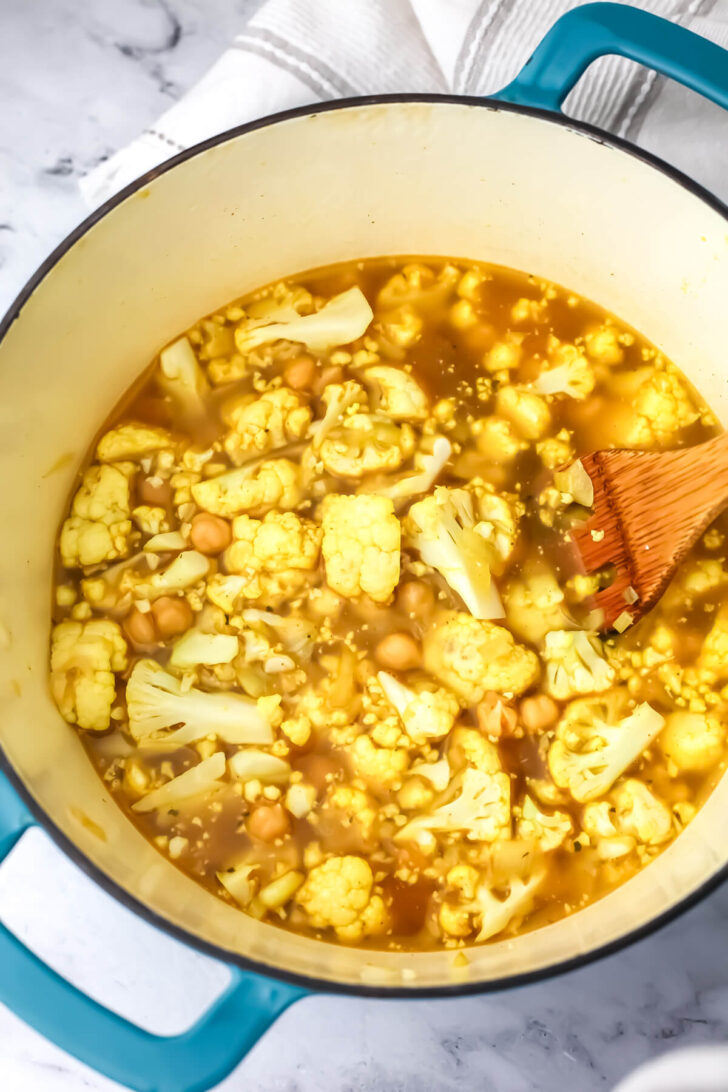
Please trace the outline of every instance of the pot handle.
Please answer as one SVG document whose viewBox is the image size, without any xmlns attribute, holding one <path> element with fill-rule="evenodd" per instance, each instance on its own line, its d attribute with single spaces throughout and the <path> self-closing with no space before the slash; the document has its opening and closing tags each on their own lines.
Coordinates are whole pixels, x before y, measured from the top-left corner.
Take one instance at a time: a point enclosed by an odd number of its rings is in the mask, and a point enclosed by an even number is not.
<svg viewBox="0 0 728 1092">
<path fill-rule="evenodd" d="M 681 26 L 637 8 L 619 3 L 591 3 L 573 9 L 559 18 L 540 43 L 517 77 L 493 97 L 497 100 L 558 112 L 564 100 L 592 62 L 603 55 L 614 54 L 630 59 L 673 79 L 728 110 L 728 51 Z"/>
<path fill-rule="evenodd" d="M 232 967 L 230 986 L 189 1030 L 174 1036 L 157 1036 L 142 1029 L 91 999 L 47 966 L 0 923 L 0 1001 L 47 1038 L 92 1068 L 136 1092 L 204 1092 L 220 1082 L 237 1064 L 285 1009 L 306 994 L 305 990 Z M 0 862 L 7 855 L 25 831 L 37 822 L 5 775 L 0 770 Z"/>
</svg>

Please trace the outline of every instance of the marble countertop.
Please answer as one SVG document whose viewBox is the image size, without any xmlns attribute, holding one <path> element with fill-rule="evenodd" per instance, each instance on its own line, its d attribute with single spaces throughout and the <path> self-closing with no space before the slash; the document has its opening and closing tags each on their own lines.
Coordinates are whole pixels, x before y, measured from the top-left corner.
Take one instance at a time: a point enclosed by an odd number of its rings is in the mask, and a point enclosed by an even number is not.
<svg viewBox="0 0 728 1092">
<path fill-rule="evenodd" d="M 657 935 L 601 963 L 555 980 L 503 994 L 450 1001 L 392 1002 L 319 997 L 308 999 L 289 1010 L 220 1089 L 253 1092 L 450 1092 L 547 1092 L 607 1090 L 635 1065 L 672 1047 L 728 1040 L 728 889 L 717 893 Z M 0 310 L 5 308 L 37 265 L 85 212 L 77 187 L 78 177 L 132 137 L 198 78 L 257 4 L 257 0 L 86 0 L 2 0 L 0 24 Z M 225 968 L 151 929 L 97 888 L 39 832 L 29 834 L 0 870 L 0 917 L 43 958 L 98 999 L 154 1031 L 170 1033 L 186 1027 L 225 983 Z M 119 1088 L 66 1056 L 0 1006 L 0 1085 L 9 1092 L 65 1092 Z M 684 112 L 672 146 L 660 150 L 728 196 L 726 149 L 700 156 L 689 145 L 690 111 Z M 673 108 L 673 89 L 663 94 L 663 110 Z"/>
</svg>

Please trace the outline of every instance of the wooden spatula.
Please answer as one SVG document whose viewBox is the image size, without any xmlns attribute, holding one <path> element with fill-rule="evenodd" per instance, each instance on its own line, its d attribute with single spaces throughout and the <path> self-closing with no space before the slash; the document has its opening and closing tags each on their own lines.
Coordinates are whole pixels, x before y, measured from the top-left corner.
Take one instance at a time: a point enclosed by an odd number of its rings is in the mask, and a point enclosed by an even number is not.
<svg viewBox="0 0 728 1092">
<path fill-rule="evenodd" d="M 571 531 L 587 574 L 611 565 L 617 570 L 613 582 L 596 594 L 596 605 L 604 611 L 603 630 L 610 630 L 619 619 L 630 624 L 655 605 L 687 551 L 728 503 L 728 431 L 709 441 L 689 448 L 665 452 L 643 452 L 623 449 L 597 451 L 581 459 L 594 487 L 593 515 Z"/>
</svg>

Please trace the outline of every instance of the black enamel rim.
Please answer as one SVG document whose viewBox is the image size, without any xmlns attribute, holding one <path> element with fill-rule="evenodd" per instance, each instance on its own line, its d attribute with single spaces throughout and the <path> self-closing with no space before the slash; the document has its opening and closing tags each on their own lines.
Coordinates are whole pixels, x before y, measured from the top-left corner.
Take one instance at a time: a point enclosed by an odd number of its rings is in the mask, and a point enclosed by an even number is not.
<svg viewBox="0 0 728 1092">
<path fill-rule="evenodd" d="M 38 823 L 69 858 L 96 883 L 128 909 L 185 944 L 223 963 L 288 983 L 308 991 L 393 999 L 400 998 L 416 999 L 450 997 L 489 993 L 542 981 L 587 966 L 655 933 L 707 897 L 728 879 L 728 862 L 687 897 L 640 927 L 596 949 L 537 970 L 486 981 L 419 988 L 389 987 L 348 984 L 296 974 L 249 959 L 206 941 L 173 924 L 125 890 L 89 860 L 57 826 L 51 817 L 40 807 L 16 773 L 0 744 L 0 767 Z M 728 222 L 728 206 L 688 176 L 657 157 L 595 127 L 550 111 L 488 99 L 453 95 L 397 94 L 349 98 L 285 111 L 230 129 L 183 151 L 138 178 L 92 212 L 48 256 L 11 305 L 0 324 L 1 343 L 31 295 L 70 248 L 115 207 L 177 165 L 205 151 L 256 130 L 293 119 L 355 107 L 413 103 L 450 104 L 530 116 L 601 143 L 654 168 L 714 210 Z"/>
</svg>

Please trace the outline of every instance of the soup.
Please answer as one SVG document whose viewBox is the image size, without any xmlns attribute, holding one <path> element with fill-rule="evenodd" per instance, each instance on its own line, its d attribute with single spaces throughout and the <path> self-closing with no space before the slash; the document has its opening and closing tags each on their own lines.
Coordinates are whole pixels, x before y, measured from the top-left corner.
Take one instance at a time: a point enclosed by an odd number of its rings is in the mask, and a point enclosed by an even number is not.
<svg viewBox="0 0 728 1092">
<path fill-rule="evenodd" d="M 589 515 L 592 489 L 578 456 L 601 446 L 663 449 L 701 442 L 719 431 L 711 413 L 675 367 L 640 335 L 573 292 L 513 270 L 456 260 L 384 259 L 346 263 L 272 285 L 205 318 L 161 352 L 99 431 L 59 532 L 51 652 L 51 690 L 63 716 L 76 729 L 107 788 L 145 836 L 181 869 L 242 911 L 294 931 L 340 943 L 401 950 L 453 948 L 537 927 L 575 912 L 644 868 L 688 824 L 724 769 L 728 694 L 728 583 L 723 516 L 703 535 L 654 611 L 633 625 L 631 588 L 613 634 L 601 636 L 597 594 L 611 579 L 609 568 L 588 576 L 578 569 L 569 530 Z"/>
</svg>

